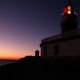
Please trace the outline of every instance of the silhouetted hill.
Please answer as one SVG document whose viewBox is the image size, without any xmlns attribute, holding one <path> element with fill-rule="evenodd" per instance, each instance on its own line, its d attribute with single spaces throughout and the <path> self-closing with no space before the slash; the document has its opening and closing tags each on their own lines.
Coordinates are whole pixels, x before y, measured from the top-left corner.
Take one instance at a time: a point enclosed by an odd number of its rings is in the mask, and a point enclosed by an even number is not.
<svg viewBox="0 0 80 80">
<path fill-rule="evenodd" d="M 0 66 L 0 80 L 5 80 L 3 79 L 10 80 L 26 80 L 30 78 L 35 78 L 40 79 L 38 78 L 42 79 L 44 76 L 45 80 L 47 77 L 47 79 L 54 78 L 62 78 L 66 77 L 67 78 L 71 77 L 72 78 L 76 78 L 80 76 L 80 57 L 58 57 L 59 56 L 53 57 L 33 57 L 29 56 L 31 57 L 26 57 L 22 58 L 15 63 L 10 64 L 2 66 L 1 68 Z"/>
</svg>

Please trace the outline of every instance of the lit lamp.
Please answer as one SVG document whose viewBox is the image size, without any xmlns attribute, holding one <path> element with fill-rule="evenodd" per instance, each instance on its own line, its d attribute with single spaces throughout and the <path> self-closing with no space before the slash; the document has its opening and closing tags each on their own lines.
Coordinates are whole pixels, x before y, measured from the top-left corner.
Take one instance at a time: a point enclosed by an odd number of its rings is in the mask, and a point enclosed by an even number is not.
<svg viewBox="0 0 80 80">
<path fill-rule="evenodd" d="M 64 7 L 64 13 L 63 11 L 64 16 L 66 14 L 71 14 L 71 6 L 66 6 L 68 7 Z"/>
<path fill-rule="evenodd" d="M 71 6 L 68 6 L 68 12 L 66 13 L 71 14 Z"/>
</svg>

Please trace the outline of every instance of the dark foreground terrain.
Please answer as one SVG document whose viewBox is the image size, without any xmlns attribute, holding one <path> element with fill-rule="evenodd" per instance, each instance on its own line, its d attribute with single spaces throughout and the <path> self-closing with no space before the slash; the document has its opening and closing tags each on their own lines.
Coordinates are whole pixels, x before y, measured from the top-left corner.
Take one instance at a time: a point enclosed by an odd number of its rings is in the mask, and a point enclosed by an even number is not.
<svg viewBox="0 0 80 80">
<path fill-rule="evenodd" d="M 63 78 L 64 80 L 68 78 L 71 79 L 76 78 L 74 79 L 80 78 L 80 57 L 44 57 L 46 58 L 42 57 L 44 58 L 40 57 L 25 57 L 19 60 L 15 63 L 5 65 L 1 67 L 0 68 L 0 80 L 25 80 L 34 79 L 32 80 L 37 79 L 48 79 L 48 80 L 53 78 L 53 79 L 57 78 L 55 79 L 59 78 L 61 80 Z"/>
</svg>

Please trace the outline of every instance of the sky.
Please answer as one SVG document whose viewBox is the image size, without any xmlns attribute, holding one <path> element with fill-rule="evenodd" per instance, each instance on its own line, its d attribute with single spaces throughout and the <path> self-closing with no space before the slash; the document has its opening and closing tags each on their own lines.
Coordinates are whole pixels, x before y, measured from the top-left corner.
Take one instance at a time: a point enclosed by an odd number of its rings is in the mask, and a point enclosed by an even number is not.
<svg viewBox="0 0 80 80">
<path fill-rule="evenodd" d="M 53 36 L 60 33 L 61 31 L 60 23 L 61 21 L 61 14 L 63 10 L 63 7 L 67 4 L 66 1 L 67 0 L 0 0 L 0 59 L 4 58 L 5 59 L 18 59 L 22 57 L 32 55 L 34 56 L 35 54 L 35 50 L 37 50 L 37 48 L 40 52 L 40 46 L 41 40 L 47 37 Z M 76 7 L 78 12 L 80 11 L 79 4 L 79 0 L 72 0 Z"/>
</svg>

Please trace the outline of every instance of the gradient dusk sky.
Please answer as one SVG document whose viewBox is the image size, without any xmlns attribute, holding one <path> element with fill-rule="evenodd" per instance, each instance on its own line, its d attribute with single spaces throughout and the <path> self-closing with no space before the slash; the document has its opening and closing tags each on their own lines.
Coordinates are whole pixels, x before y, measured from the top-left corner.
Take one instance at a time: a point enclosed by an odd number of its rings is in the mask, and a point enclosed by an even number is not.
<svg viewBox="0 0 80 80">
<path fill-rule="evenodd" d="M 23 57 L 27 55 L 34 55 L 35 50 L 38 49 L 39 49 L 40 52 L 40 46 L 41 40 L 47 37 L 55 35 L 59 33 L 60 33 L 60 27 L 61 15 L 63 8 L 66 4 L 66 0 L 0 0 L 0 58 L 8 58 L 12 59 L 13 58 L 18 58 Z M 77 10 L 80 10 L 78 0 L 72 0 L 75 4 L 77 8 Z"/>
</svg>

